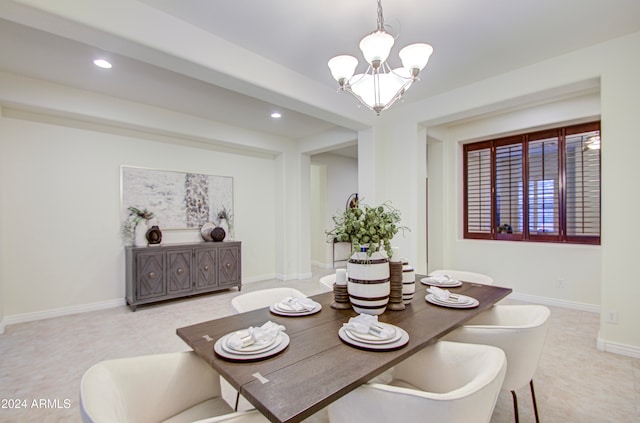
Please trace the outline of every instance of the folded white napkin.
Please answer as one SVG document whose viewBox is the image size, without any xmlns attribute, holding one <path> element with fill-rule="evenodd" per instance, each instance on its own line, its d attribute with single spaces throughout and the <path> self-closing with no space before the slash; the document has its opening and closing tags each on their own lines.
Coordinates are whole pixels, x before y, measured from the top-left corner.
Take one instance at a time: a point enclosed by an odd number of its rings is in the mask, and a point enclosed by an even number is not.
<svg viewBox="0 0 640 423">
<path fill-rule="evenodd" d="M 286 328 L 271 321 L 269 321 L 258 327 L 250 327 L 246 330 L 238 332 L 241 335 L 237 337 L 234 336 L 229 338 L 228 343 L 229 346 L 234 349 L 238 349 L 258 343 L 268 344 L 270 342 L 282 331 L 286 330 Z"/>
<path fill-rule="evenodd" d="M 427 277 L 431 280 L 434 282 L 441 283 L 449 282 L 453 279 L 450 275 L 442 273 L 443 272 L 435 272 Z"/>
<path fill-rule="evenodd" d="M 281 301 L 280 304 L 287 308 L 287 307 L 297 312 L 313 310 L 316 306 L 316 302 L 306 297 L 287 297 Z"/>
<path fill-rule="evenodd" d="M 434 286 L 431 286 L 426 290 L 430 293 L 437 299 L 443 301 L 450 301 L 452 300 L 450 292 L 447 290 L 442 289 Z"/>
<path fill-rule="evenodd" d="M 365 314 L 358 314 L 360 315 L 350 318 L 349 321 L 343 326 L 348 330 L 362 334 L 371 334 L 379 337 L 383 339 L 389 338 L 395 334 L 394 328 L 386 327 L 379 324 L 378 320 L 378 316 Z"/>
</svg>

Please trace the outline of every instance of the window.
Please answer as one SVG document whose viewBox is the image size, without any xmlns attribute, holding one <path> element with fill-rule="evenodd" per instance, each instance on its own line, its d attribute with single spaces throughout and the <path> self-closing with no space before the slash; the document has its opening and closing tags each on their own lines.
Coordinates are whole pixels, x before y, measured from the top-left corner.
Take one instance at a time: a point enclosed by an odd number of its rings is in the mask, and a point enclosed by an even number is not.
<svg viewBox="0 0 640 423">
<path fill-rule="evenodd" d="M 481 239 L 519 240 L 600 244 L 600 122 L 584 124 L 464 145 L 464 238 Z"/>
</svg>

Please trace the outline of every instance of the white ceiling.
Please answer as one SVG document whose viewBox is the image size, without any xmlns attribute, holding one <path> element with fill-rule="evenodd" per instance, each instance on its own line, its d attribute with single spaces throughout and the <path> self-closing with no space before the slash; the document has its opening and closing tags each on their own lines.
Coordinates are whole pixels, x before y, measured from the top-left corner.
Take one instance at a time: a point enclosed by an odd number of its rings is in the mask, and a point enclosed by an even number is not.
<svg viewBox="0 0 640 423">
<path fill-rule="evenodd" d="M 112 7 L 130 7 L 141 28 L 156 19 L 160 10 L 181 26 L 161 28 L 164 34 L 175 34 L 175 40 L 180 40 L 182 25 L 194 26 L 236 45 L 234 60 L 242 77 L 226 74 L 178 55 L 156 50 L 154 54 L 136 55 L 141 42 L 121 35 L 105 14 L 103 28 L 92 28 L 88 22 L 71 22 L 63 13 L 56 15 L 55 6 L 40 6 L 37 0 L 0 0 L 0 69 L 121 97 L 281 136 L 297 139 L 317 135 L 341 125 L 353 130 L 365 126 L 375 118 L 373 112 L 358 109 L 355 100 L 338 92 L 325 63 L 336 54 L 351 54 L 359 58 L 358 41 L 376 27 L 376 2 L 372 0 L 326 0 L 316 2 L 295 0 L 121 0 Z M 495 0 L 472 1 L 468 0 L 385 0 L 382 5 L 389 32 L 398 37 L 390 60 L 398 65 L 397 52 L 402 46 L 416 42 L 427 42 L 433 45 L 434 53 L 422 76 L 422 82 L 413 86 L 406 95 L 404 107 L 419 100 L 464 85 L 575 50 L 640 30 L 640 0 L 543 0 L 529 1 Z M 92 66 L 91 61 L 98 52 L 108 52 L 116 64 L 108 73 Z M 253 53 L 269 60 L 266 67 L 243 69 L 244 58 Z M 209 60 L 218 58 L 218 50 L 196 45 Z M 274 121 L 267 116 L 273 109 L 283 112 L 282 120 Z M 84 5 L 98 4 L 99 0 L 83 0 Z M 282 70 L 280 79 L 273 73 Z M 52 9 L 45 14 L 40 7 Z M 280 89 L 271 81 L 279 81 Z"/>
</svg>

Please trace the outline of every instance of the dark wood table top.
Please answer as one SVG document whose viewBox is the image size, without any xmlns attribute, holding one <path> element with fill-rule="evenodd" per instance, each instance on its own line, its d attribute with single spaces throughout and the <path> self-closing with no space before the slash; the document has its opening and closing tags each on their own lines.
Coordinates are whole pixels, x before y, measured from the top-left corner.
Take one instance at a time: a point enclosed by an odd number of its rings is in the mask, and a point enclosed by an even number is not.
<svg viewBox="0 0 640 423">
<path fill-rule="evenodd" d="M 409 333 L 410 339 L 407 345 L 394 351 L 369 351 L 356 348 L 341 341 L 337 332 L 348 319 L 358 314 L 353 310 L 337 310 L 329 307 L 334 298 L 333 291 L 310 297 L 322 304 L 322 310 L 314 315 L 298 317 L 288 317 L 272 314 L 267 307 L 177 329 L 177 333 L 199 356 L 205 360 L 262 413 L 272 422 L 298 422 L 320 410 L 335 400 L 400 362 L 488 308 L 511 292 L 510 288 L 466 283 L 451 291 L 471 296 L 479 300 L 480 306 L 472 309 L 455 309 L 432 305 L 425 300 L 426 287 L 418 281 L 424 276 L 418 275 L 416 279 L 416 293 L 411 303 L 402 311 L 387 311 L 379 317 L 379 321 L 399 326 Z M 217 339 L 231 332 L 262 324 L 269 320 L 285 326 L 291 342 L 285 350 L 277 355 L 256 362 L 232 362 L 217 356 L 212 349 Z"/>
</svg>

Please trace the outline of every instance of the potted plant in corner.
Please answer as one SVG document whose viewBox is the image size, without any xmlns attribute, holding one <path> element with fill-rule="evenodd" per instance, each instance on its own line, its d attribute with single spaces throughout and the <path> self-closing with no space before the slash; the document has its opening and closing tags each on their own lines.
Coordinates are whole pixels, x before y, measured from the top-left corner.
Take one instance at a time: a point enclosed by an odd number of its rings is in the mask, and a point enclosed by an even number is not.
<svg viewBox="0 0 640 423">
<path fill-rule="evenodd" d="M 384 313 L 388 302 L 390 290 L 390 280 L 388 258 L 392 256 L 391 239 L 401 230 L 409 229 L 400 225 L 400 211 L 387 202 L 373 208 L 357 199 L 354 204 L 333 216 L 334 228 L 326 232 L 332 243 L 334 239 L 340 242 L 352 242 L 352 255 L 347 264 L 347 288 L 352 306 L 356 312 L 376 315 Z"/>
</svg>

